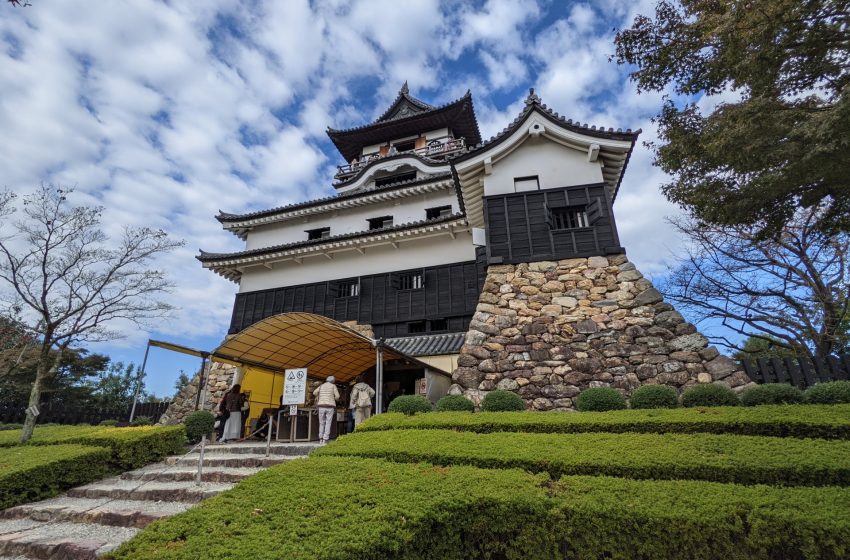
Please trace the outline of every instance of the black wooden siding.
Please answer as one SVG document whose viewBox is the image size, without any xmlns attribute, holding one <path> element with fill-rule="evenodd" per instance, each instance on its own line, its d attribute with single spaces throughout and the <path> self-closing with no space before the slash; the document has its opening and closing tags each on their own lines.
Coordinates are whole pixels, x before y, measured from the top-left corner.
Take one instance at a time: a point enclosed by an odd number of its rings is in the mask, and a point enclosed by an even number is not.
<svg viewBox="0 0 850 560">
<path fill-rule="evenodd" d="M 619 240 L 609 198 L 604 184 L 596 184 L 490 196 L 484 198 L 489 263 L 516 263 L 610 254 L 624 251 L 619 245 Z M 550 225 L 549 209 L 575 206 L 593 206 L 595 219 L 589 227 L 557 230 Z"/>
<path fill-rule="evenodd" d="M 454 332 L 465 331 L 475 310 L 486 273 L 485 252 L 478 249 L 476 260 L 440 266 L 364 276 L 359 277 L 359 297 L 337 297 L 337 280 L 236 294 L 229 333 L 233 334 L 262 319 L 284 312 L 307 312 L 319 314 L 340 321 L 355 320 L 359 323 L 373 325 L 376 337 L 382 338 L 406 336 L 413 333 L 408 333 L 408 323 L 426 321 L 425 332 Z M 423 289 L 402 290 L 398 288 L 398 275 L 408 272 L 420 272 L 425 276 Z M 431 320 L 446 319 L 448 329 L 441 331 L 432 330 Z"/>
</svg>

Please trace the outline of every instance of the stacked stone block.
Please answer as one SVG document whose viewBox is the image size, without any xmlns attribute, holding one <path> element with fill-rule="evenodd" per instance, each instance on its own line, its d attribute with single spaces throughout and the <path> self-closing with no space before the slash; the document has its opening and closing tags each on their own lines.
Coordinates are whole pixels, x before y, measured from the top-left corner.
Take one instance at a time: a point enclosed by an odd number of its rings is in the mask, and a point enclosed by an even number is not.
<svg viewBox="0 0 850 560">
<path fill-rule="evenodd" d="M 477 404 L 486 393 L 495 389 L 511 390 L 522 396 L 529 410 L 573 410 L 575 397 L 585 388 L 607 386 L 616 388 L 627 396 L 641 384 L 666 384 L 681 390 L 697 383 L 724 383 L 740 391 L 751 383 L 735 362 L 719 353 L 698 330 L 678 313 L 624 255 L 614 255 L 516 264 L 491 266 L 454 373 L 450 394 L 463 394 Z"/>
</svg>

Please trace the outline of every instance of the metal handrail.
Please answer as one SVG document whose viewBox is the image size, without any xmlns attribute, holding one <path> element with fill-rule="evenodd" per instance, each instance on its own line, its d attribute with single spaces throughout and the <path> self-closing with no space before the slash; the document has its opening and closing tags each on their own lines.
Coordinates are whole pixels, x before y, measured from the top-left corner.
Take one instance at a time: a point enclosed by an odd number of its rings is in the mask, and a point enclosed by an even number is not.
<svg viewBox="0 0 850 560">
<path fill-rule="evenodd" d="M 374 161 L 388 157 L 403 154 L 412 153 L 417 155 L 429 157 L 438 156 L 444 156 L 452 154 L 465 149 L 465 138 L 453 138 L 445 142 L 434 143 L 420 148 L 381 155 L 379 154 L 373 154 L 365 156 L 356 162 L 338 166 L 337 178 L 353 174 Z"/>
</svg>

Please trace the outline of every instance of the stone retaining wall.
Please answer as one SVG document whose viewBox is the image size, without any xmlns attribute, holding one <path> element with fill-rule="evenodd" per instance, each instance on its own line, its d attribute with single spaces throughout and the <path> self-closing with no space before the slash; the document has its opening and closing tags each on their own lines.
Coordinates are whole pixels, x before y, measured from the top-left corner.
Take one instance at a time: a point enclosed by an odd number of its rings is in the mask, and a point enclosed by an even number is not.
<svg viewBox="0 0 850 560">
<path fill-rule="evenodd" d="M 628 395 L 641 384 L 667 384 L 679 390 L 698 383 L 723 383 L 741 391 L 752 382 L 733 360 L 721 355 L 696 328 L 681 316 L 623 254 L 610 256 L 491 266 L 453 376 L 452 394 L 463 394 L 477 404 L 489 390 L 502 389 L 514 391 L 523 397 L 527 408 L 537 410 L 573 410 L 575 397 L 586 387 L 611 386 Z"/>
</svg>

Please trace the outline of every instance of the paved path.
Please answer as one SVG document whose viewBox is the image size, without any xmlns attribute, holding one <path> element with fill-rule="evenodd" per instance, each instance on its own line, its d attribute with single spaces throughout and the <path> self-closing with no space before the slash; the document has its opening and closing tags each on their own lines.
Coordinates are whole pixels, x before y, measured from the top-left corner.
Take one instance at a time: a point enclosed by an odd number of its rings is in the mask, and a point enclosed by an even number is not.
<svg viewBox="0 0 850 560">
<path fill-rule="evenodd" d="M 182 512 L 203 500 L 231 488 L 242 479 L 275 464 L 292 459 L 305 457 L 317 445 L 312 443 L 272 444 L 269 457 L 265 457 L 265 446 L 254 442 L 207 446 L 204 459 L 203 477 L 200 486 L 195 483 L 199 454 L 195 452 L 179 457 L 168 457 L 166 461 L 73 489 L 58 497 L 0 511 L 0 560 L 89 560 L 123 543 L 152 521 Z"/>
</svg>

